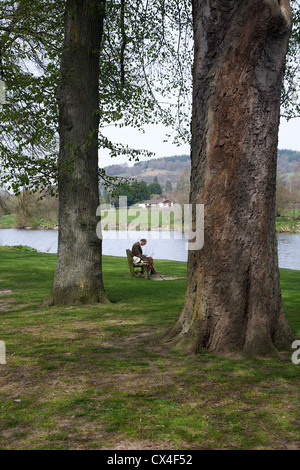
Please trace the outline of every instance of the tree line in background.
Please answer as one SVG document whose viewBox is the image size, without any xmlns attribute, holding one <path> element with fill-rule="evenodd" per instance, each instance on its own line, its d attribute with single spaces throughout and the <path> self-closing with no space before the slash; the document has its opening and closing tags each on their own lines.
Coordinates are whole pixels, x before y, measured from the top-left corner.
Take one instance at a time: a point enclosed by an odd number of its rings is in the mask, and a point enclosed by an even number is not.
<svg viewBox="0 0 300 470">
<path fill-rule="evenodd" d="M 294 165 L 294 171 L 288 174 L 287 174 L 282 171 L 279 172 L 277 176 L 276 197 L 276 216 L 288 216 L 292 217 L 296 219 L 300 219 L 300 161 Z"/>
<path fill-rule="evenodd" d="M 133 180 L 125 183 L 120 187 L 114 190 L 110 190 L 104 189 L 102 192 L 102 198 L 100 198 L 100 202 L 109 203 L 117 207 L 119 206 L 119 196 L 127 196 L 127 205 L 130 206 L 143 201 L 150 199 L 151 197 L 158 196 L 162 194 L 162 187 L 159 183 L 157 177 L 154 177 L 153 182 L 149 184 L 141 179 L 141 181 Z"/>
<path fill-rule="evenodd" d="M 0 228 L 30 228 L 34 229 L 52 227 L 56 227 L 58 220 L 58 199 L 51 196 L 50 191 L 46 190 L 42 192 L 32 193 L 30 191 L 26 190 L 21 191 L 18 196 L 12 194 L 5 190 L 0 190 Z M 44 199 L 40 199 L 42 195 Z"/>
</svg>

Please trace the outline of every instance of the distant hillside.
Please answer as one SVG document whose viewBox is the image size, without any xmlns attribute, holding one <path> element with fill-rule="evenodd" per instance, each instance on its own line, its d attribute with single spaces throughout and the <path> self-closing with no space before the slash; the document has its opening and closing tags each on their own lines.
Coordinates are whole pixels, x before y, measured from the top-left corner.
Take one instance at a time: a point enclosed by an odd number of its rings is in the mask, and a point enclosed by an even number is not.
<svg viewBox="0 0 300 470">
<path fill-rule="evenodd" d="M 159 182 L 164 187 L 167 181 L 176 182 L 185 168 L 190 169 L 190 155 L 173 155 L 175 156 L 157 158 L 144 161 L 136 162 L 131 168 L 127 163 L 111 165 L 105 168 L 107 174 L 111 176 L 118 176 L 133 177 L 139 180 L 143 180 L 148 183 L 152 182 L 154 177 L 157 177 Z M 278 171 L 285 173 L 293 172 L 296 164 L 300 161 L 300 151 L 296 151 L 285 149 L 280 149 L 278 152 Z"/>
<path fill-rule="evenodd" d="M 300 163 L 300 152 L 298 151 L 294 151 L 285 149 L 282 149 L 278 150 L 278 170 L 282 172 L 283 173 L 290 173 L 294 171 L 295 166 L 299 161 Z"/>
<path fill-rule="evenodd" d="M 136 162 L 131 168 L 127 163 L 123 164 L 112 165 L 105 168 L 106 174 L 110 176 L 122 176 L 133 177 L 139 180 L 142 179 L 148 183 L 152 182 L 157 175 L 160 184 L 165 185 L 167 180 L 175 183 L 178 179 L 181 173 L 184 168 L 190 169 L 190 155 L 176 155 L 174 156 L 157 158 L 145 161 Z"/>
</svg>

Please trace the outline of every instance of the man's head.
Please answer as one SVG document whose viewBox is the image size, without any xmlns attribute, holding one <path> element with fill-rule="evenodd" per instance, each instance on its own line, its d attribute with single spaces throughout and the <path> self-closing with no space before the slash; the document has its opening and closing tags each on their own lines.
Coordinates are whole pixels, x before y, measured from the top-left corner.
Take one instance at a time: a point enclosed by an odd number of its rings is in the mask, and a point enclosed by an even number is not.
<svg viewBox="0 0 300 470">
<path fill-rule="evenodd" d="M 145 239 L 141 239 L 140 242 L 140 243 L 143 247 L 147 242 L 147 240 Z"/>
</svg>

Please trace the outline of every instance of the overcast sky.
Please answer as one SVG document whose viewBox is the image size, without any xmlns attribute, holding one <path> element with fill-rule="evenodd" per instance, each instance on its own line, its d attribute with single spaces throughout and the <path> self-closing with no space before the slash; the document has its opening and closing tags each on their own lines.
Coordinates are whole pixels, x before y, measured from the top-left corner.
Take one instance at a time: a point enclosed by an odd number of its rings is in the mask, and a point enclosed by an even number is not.
<svg viewBox="0 0 300 470">
<path fill-rule="evenodd" d="M 172 144 L 172 138 L 167 142 L 163 142 L 166 138 L 163 126 L 147 126 L 145 134 L 140 132 L 135 129 L 110 127 L 106 128 L 104 134 L 114 142 L 120 142 L 134 148 L 143 148 L 157 153 L 153 158 L 158 158 L 168 156 L 186 154 L 190 153 L 189 145 L 182 145 L 180 148 Z M 300 151 L 300 118 L 292 119 L 288 122 L 282 117 L 279 132 L 279 149 L 288 149 Z M 107 166 L 113 164 L 128 162 L 131 166 L 133 163 L 128 161 L 127 157 L 121 156 L 110 159 L 108 151 L 104 150 L 99 150 L 99 163 L 101 167 Z"/>
</svg>

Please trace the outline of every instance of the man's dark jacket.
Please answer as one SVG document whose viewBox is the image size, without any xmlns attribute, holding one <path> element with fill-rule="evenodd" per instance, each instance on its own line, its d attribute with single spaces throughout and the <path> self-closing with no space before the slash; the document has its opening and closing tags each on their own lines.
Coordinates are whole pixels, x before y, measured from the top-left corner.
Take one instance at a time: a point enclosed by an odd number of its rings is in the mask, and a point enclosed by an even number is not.
<svg viewBox="0 0 300 470">
<path fill-rule="evenodd" d="M 142 250 L 140 242 L 137 242 L 133 244 L 132 249 L 132 256 L 134 256 L 141 257 L 142 253 Z"/>
</svg>

